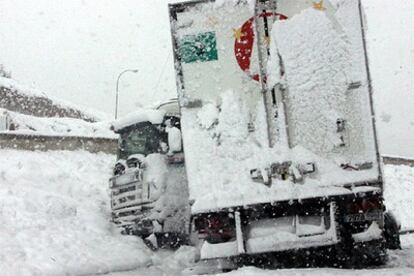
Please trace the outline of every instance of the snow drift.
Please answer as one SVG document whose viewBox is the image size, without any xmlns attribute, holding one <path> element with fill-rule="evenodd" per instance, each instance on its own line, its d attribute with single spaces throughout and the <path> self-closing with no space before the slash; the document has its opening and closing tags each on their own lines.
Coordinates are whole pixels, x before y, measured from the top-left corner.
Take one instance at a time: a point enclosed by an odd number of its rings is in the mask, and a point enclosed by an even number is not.
<svg viewBox="0 0 414 276">
<path fill-rule="evenodd" d="M 151 263 L 150 254 L 141 240 L 135 237 L 120 235 L 119 230 L 110 224 L 109 198 L 107 194 L 107 183 L 115 156 L 103 154 L 92 154 L 85 152 L 67 152 L 63 151 L 49 152 L 33 152 L 2 150 L 0 156 L 0 269 L 2 275 L 50 275 L 103 273 L 109 271 L 131 269 Z"/>
</svg>

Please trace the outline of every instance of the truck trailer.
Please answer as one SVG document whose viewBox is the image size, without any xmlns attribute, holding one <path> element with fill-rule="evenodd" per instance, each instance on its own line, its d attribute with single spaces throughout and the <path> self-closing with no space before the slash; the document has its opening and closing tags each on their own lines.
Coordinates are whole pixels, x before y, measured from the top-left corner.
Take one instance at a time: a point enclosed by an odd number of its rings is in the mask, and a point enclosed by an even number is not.
<svg viewBox="0 0 414 276">
<path fill-rule="evenodd" d="M 169 5 L 178 97 L 191 218 L 191 232 L 196 234 L 202 261 L 219 264 L 223 267 L 238 263 L 255 262 L 263 256 L 295 255 L 301 251 L 308 255 L 314 250 L 327 250 L 324 259 L 336 258 L 338 266 L 357 266 L 363 264 L 382 264 L 386 260 L 383 189 L 384 183 L 375 125 L 371 82 L 366 47 L 364 14 L 359 0 L 251 0 L 228 1 L 197 0 Z"/>
</svg>

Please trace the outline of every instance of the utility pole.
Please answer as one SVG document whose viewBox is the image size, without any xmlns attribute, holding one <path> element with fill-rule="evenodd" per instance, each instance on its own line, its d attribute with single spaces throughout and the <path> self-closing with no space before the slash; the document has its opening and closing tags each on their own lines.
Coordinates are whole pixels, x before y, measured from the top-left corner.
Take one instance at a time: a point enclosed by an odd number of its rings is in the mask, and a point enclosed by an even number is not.
<svg viewBox="0 0 414 276">
<path fill-rule="evenodd" d="M 123 71 L 118 75 L 116 86 L 116 96 L 115 113 L 115 119 L 117 119 L 118 111 L 118 107 L 119 83 L 120 79 L 122 75 L 128 72 L 137 73 L 138 73 L 138 69 L 127 69 Z"/>
</svg>

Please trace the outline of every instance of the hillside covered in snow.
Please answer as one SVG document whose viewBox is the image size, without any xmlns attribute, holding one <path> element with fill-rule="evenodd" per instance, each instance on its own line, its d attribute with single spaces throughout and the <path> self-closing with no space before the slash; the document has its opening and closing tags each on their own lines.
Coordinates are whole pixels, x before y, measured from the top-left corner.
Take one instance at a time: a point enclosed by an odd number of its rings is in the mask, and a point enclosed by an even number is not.
<svg viewBox="0 0 414 276">
<path fill-rule="evenodd" d="M 96 122 L 108 117 L 104 113 L 88 108 L 83 107 L 49 96 L 43 92 L 31 87 L 26 86 L 18 82 L 13 79 L 0 76 L 0 108 L 2 108 L 23 114 L 41 117 L 66 117 L 85 120 L 91 122 Z"/>
<path fill-rule="evenodd" d="M 53 117 L 49 118 L 32 116 L 6 110 L 0 108 L 0 115 L 7 116 L 9 130 L 0 130 L 0 134 L 3 133 L 30 135 L 55 136 L 71 136 L 84 137 L 117 138 L 117 135 L 110 130 L 110 121 L 95 122 L 95 123 L 86 121 L 81 119 Z"/>
</svg>

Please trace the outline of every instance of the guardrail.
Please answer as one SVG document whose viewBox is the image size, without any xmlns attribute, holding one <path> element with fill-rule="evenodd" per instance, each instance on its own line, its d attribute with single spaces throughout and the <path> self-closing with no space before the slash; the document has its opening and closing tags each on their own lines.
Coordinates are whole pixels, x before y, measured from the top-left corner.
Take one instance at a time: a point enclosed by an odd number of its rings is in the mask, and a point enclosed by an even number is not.
<svg viewBox="0 0 414 276">
<path fill-rule="evenodd" d="M 6 133 L 0 133 L 0 149 L 6 149 L 27 150 L 31 151 L 66 150 L 72 151 L 77 150 L 85 150 L 93 153 L 102 152 L 112 154 L 116 154 L 117 146 L 117 139 L 110 138 L 90 137 L 66 136 L 50 136 L 26 134 Z"/>
<path fill-rule="evenodd" d="M 414 158 L 400 157 L 392 156 L 388 156 L 384 155 L 386 156 L 382 156 L 384 164 L 401 165 L 405 165 L 409 166 L 414 167 Z"/>
<path fill-rule="evenodd" d="M 30 150 L 32 151 L 37 150 L 41 151 L 56 150 L 77 150 L 82 149 L 94 153 L 99 152 L 103 152 L 111 154 L 116 154 L 118 140 L 114 138 L 69 136 L 49 136 L 29 134 L 5 133 L 0 133 L 0 149 L 7 149 Z M 383 156 L 383 161 L 386 164 L 401 165 L 406 165 L 414 167 L 414 158 L 390 156 Z"/>
</svg>

